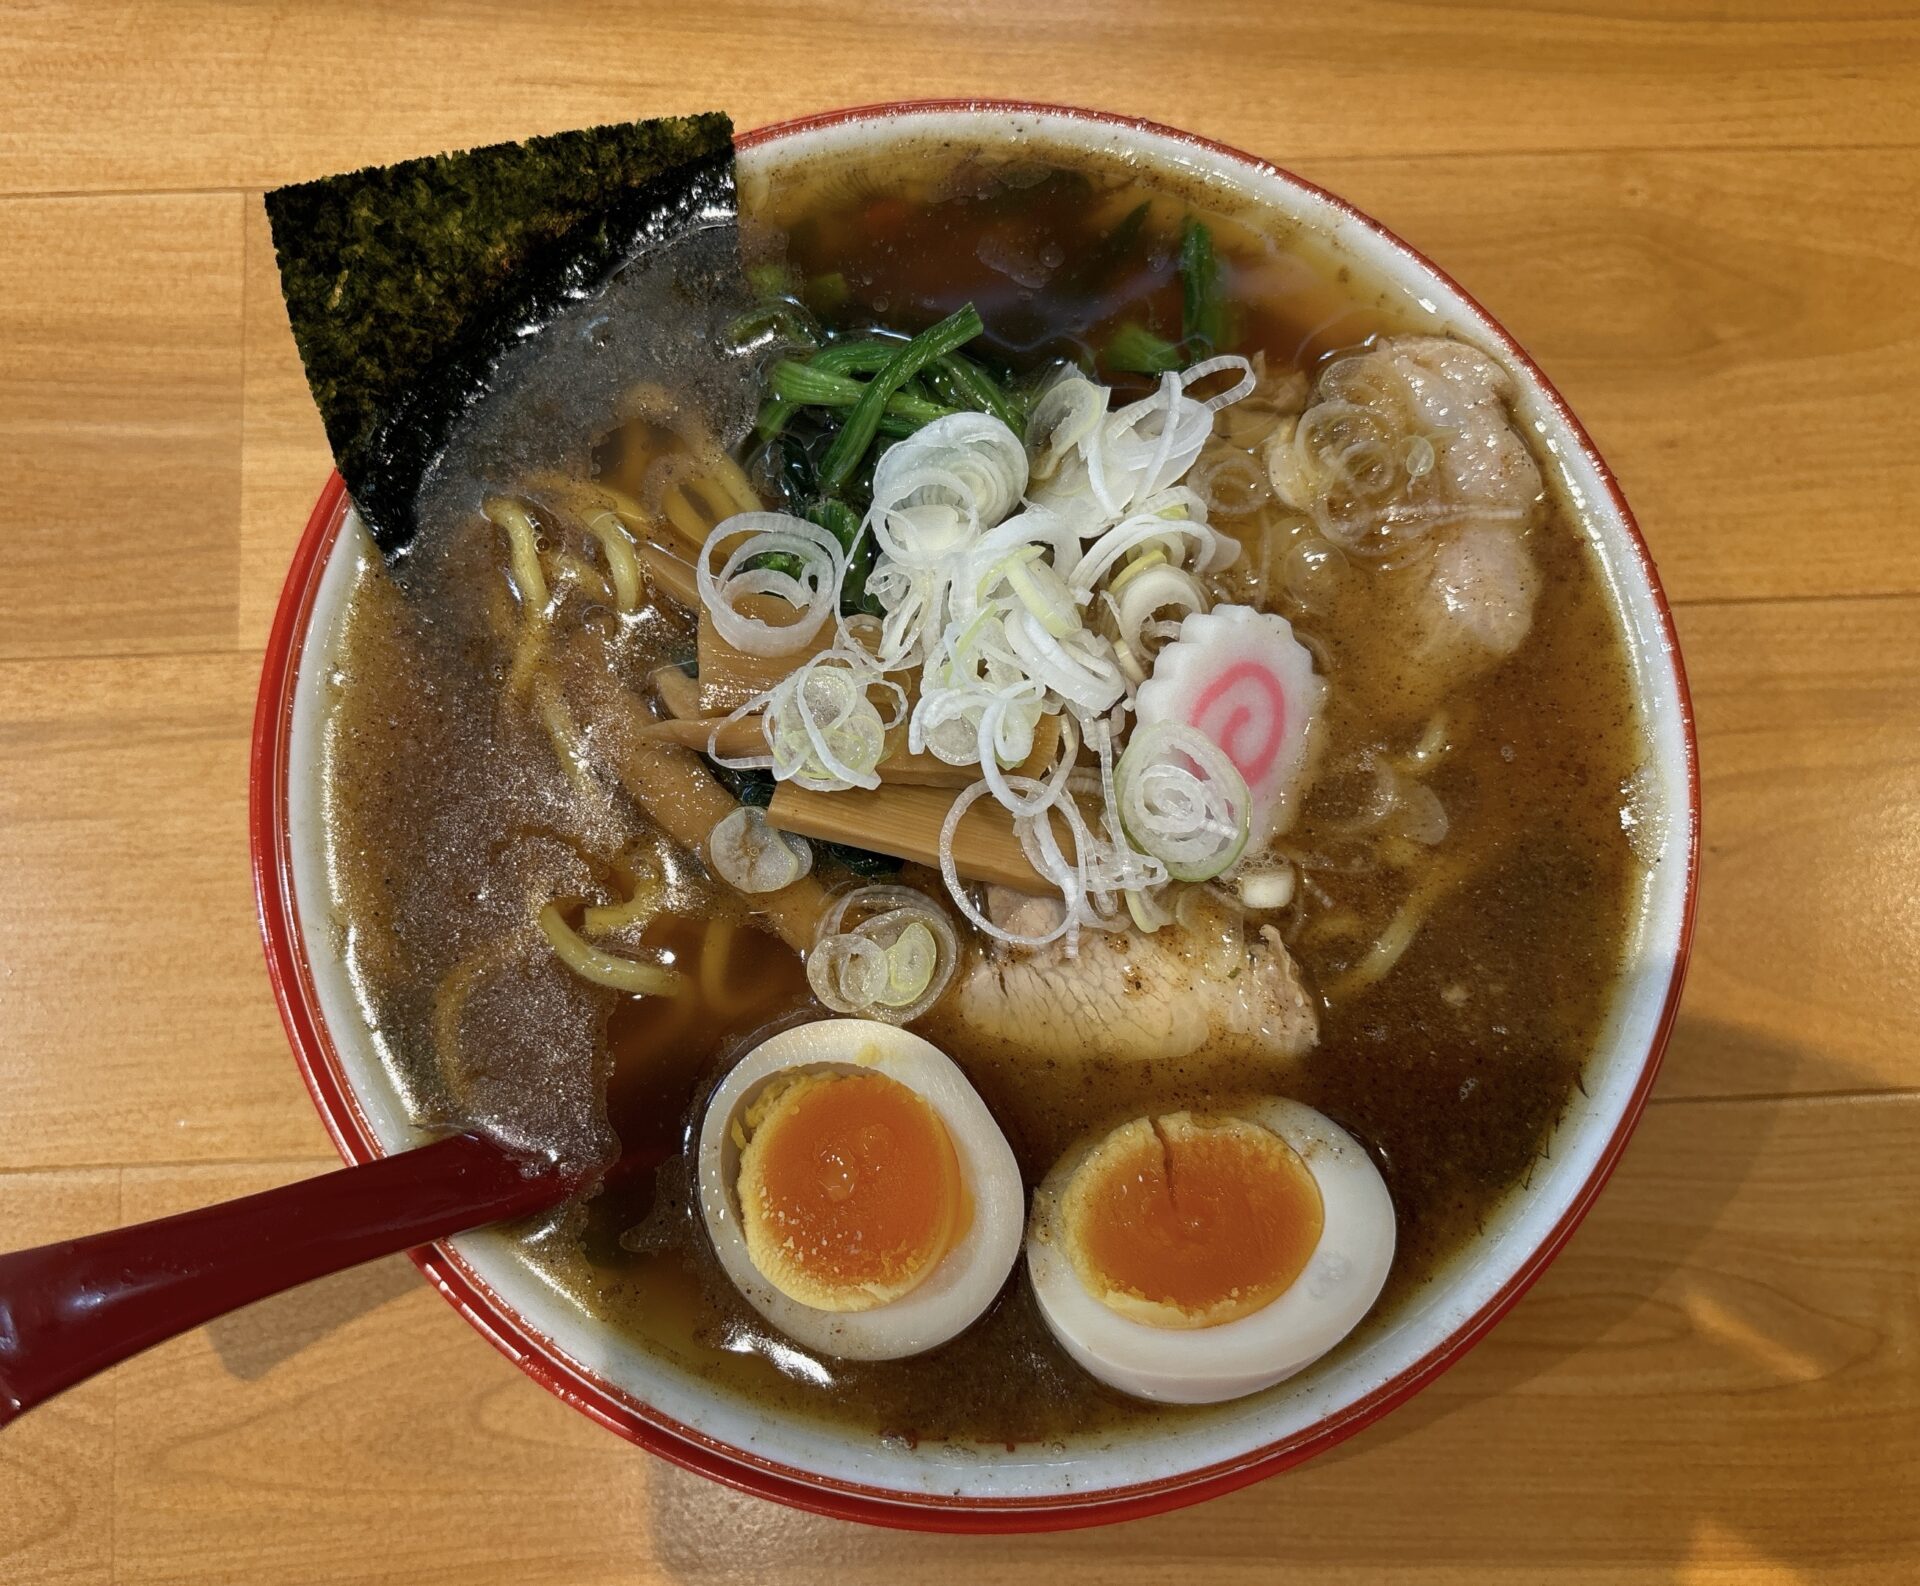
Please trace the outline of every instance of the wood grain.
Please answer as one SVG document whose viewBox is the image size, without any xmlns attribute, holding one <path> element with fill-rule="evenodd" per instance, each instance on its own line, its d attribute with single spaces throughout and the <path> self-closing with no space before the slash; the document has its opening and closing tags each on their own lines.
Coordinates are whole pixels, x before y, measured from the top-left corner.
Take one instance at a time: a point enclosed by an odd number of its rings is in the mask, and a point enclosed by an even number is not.
<svg viewBox="0 0 1920 1586">
<path fill-rule="evenodd" d="M 324 1140 L 288 1056 L 266 980 L 253 914 L 246 836 L 247 754 L 258 662 L 251 654 L 0 664 L 0 868 L 7 904 L 0 912 L 0 1029 L 0 1164 L 8 1167 L 256 1157 L 324 1149 Z"/>
<path fill-rule="evenodd" d="M 1909 262 L 1920 254 L 1920 211 L 1910 200 L 1916 160 L 1911 149 L 1853 151 L 1844 159 L 1796 150 L 1619 152 L 1438 161 L 1385 159 L 1309 162 L 1303 171 L 1361 205 L 1431 256 L 1497 315 L 1569 398 L 1622 482 L 1676 601 L 1920 591 L 1920 536 L 1871 533 L 1892 502 L 1920 497 L 1920 449 L 1892 442 L 1920 407 L 1920 301 L 1908 286 Z"/>
<path fill-rule="evenodd" d="M 1096 0 L 1042 6 L 999 0 L 942 8 L 885 0 L 833 14 L 825 50 L 821 15 L 772 0 L 728 0 L 710 6 L 439 4 L 403 9 L 366 0 L 320 8 L 179 1 L 130 48 L 98 10 L 81 2 L 15 8 L 0 56 L 0 95 L 19 134 L 0 144 L 0 191 L 271 185 L 421 152 L 649 113 L 727 108 L 744 127 L 826 107 L 918 96 L 993 95 L 1109 104 L 1293 159 L 1314 155 L 1652 147 L 1839 146 L 1904 142 L 1920 67 L 1920 22 L 1900 0 L 1775 0 L 1733 23 L 1717 8 L 1637 0 L 1608 12 L 1574 1 L 1454 6 L 1371 0 L 1283 7 L 1231 0 L 1199 18 L 1192 4 L 1147 0 L 1128 9 L 1124 42 L 1098 46 L 1112 13 Z"/>
<path fill-rule="evenodd" d="M 240 435 L 240 198 L 228 196 L 11 201 L 0 239 L 0 517 L 9 527 L 6 577 L 0 579 L 0 657 L 108 654 L 232 647 L 235 639 L 234 542 Z"/>
<path fill-rule="evenodd" d="M 1909 260 L 1920 255 L 1920 212 L 1906 200 L 1916 164 L 1911 150 L 1858 150 L 1843 161 L 1800 150 L 1307 160 L 1300 171 L 1367 208 L 1455 275 L 1508 326 L 1566 394 L 1620 476 L 1675 601 L 1920 592 L 1920 536 L 1864 532 L 1889 501 L 1920 498 L 1920 448 L 1885 443 L 1920 407 L 1920 300 L 1907 287 Z M 248 636 L 262 636 L 287 558 L 328 469 L 328 455 L 288 331 L 258 196 L 248 195 L 247 429 L 241 604 Z M 1782 194 L 1847 215 L 1847 226 L 1781 227 Z M 1248 145 L 1281 156 L 1283 142 Z"/>
<path fill-rule="evenodd" d="M 1186 125 L 1291 165 L 1381 216 L 1498 313 L 1568 395 L 1621 475 L 1676 599 L 1701 730 L 1706 801 L 1702 904 L 1692 983 L 1652 1110 L 1607 1193 L 1556 1267 L 1483 1345 L 1417 1401 L 1310 1468 L 1197 1510 L 1097 1534 L 998 1541 L 895 1537 L 773 1509 L 646 1459 L 528 1383 L 396 1260 L 305 1289 L 174 1342 L 0 1433 L 0 1580 L 13 1583 L 762 1583 L 1322 1582 L 1478 1586 L 1909 1582 L 1920 1563 L 1920 601 L 1919 310 L 1907 279 L 1920 248 L 1920 14 L 1905 0 L 1672 5 L 1645 0 L 1136 4 L 1121 25 L 1094 0 L 797 8 L 761 1 L 296 7 L 195 0 L 138 8 L 15 0 L 0 20 L 0 1247 L 31 1244 L 267 1186 L 332 1165 L 273 1014 L 251 918 L 244 771 L 259 653 L 289 555 L 329 465 L 281 307 L 259 189 L 359 163 L 596 121 L 722 105 L 742 123 L 901 94 L 996 93 L 1102 104 Z"/>
<path fill-rule="evenodd" d="M 1690 666 L 1701 744 L 1705 803 L 1700 926 L 1682 1024 L 1662 1087 L 1667 1094 L 1772 1094 L 1920 1086 L 1920 917 L 1916 916 L 1915 858 L 1920 854 L 1920 603 L 1906 598 L 1698 607 L 1679 613 L 1682 644 Z"/>
<path fill-rule="evenodd" d="M 1267 1583 L 1279 1559 L 1311 1581 L 1533 1586 L 1540 1581 L 1892 1581 L 1910 1555 L 1911 1517 L 1890 1500 L 1920 1482 L 1920 1296 L 1911 1279 L 1920 1257 L 1920 1097 L 1773 1105 L 1755 1102 L 1657 1104 L 1599 1209 L 1525 1304 L 1430 1392 L 1329 1458 L 1272 1483 L 1182 1514 L 1081 1536 L 995 1540 L 909 1537 L 848 1527 L 744 1499 L 622 1447 L 525 1380 L 395 1262 L 329 1281 L 158 1349 L 117 1375 L 116 1579 L 162 1586 L 244 1578 L 252 1586 L 334 1579 L 457 1586 L 480 1578 L 543 1586 L 630 1582 L 1028 1583 L 1066 1586 L 1119 1579 Z M 124 1214 L 147 1217 L 279 1181 L 282 1169 L 128 1169 Z"/>
<path fill-rule="evenodd" d="M 81 1385 L 10 1428 L 0 1443 L 0 1580 L 50 1586 L 98 1582 L 110 1578 L 113 1565 L 113 1466 L 116 1453 L 114 1411 L 118 1385 L 109 1377 Z M 120 1172 L 109 1167 L 36 1173 L 0 1172 L 0 1242 L 10 1249 L 81 1236 L 120 1221 Z"/>
</svg>

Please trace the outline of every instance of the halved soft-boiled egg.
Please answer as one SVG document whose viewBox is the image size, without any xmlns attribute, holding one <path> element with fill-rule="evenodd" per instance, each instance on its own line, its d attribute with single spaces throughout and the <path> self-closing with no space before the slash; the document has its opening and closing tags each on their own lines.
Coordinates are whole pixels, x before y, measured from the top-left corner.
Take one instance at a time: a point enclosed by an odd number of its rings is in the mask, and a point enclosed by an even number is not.
<svg viewBox="0 0 1920 1586">
<path fill-rule="evenodd" d="M 738 1290 L 774 1327 L 805 1347 L 848 1359 L 890 1359 L 919 1353 L 951 1338 L 979 1316 L 999 1291 L 1020 1251 L 1024 1194 L 1015 1158 L 989 1111 L 957 1066 L 927 1040 L 875 1021 L 839 1018 L 785 1030 L 752 1050 L 723 1080 L 709 1101 L 701 1131 L 698 1160 L 702 1211 L 719 1259 Z"/>
<path fill-rule="evenodd" d="M 1096 1378 L 1123 1392 L 1163 1402 L 1212 1403 L 1256 1392 L 1304 1368 L 1348 1334 L 1368 1312 L 1385 1282 L 1395 1246 L 1394 1208 L 1379 1172 L 1354 1137 L 1312 1108 L 1278 1097 L 1215 1114 L 1180 1112 L 1132 1120 L 1067 1152 L 1037 1192 L 1026 1249 L 1031 1277 L 1045 1321 L 1067 1352 Z"/>
</svg>

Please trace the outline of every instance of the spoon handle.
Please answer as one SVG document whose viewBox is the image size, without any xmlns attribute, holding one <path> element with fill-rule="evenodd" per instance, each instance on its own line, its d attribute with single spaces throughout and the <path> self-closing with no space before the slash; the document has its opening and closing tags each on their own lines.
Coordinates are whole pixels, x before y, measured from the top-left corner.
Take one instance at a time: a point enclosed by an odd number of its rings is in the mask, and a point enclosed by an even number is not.
<svg viewBox="0 0 1920 1586">
<path fill-rule="evenodd" d="M 272 1294 L 343 1269 L 478 1226 L 535 1212 L 563 1201 L 575 1182 L 550 1164 L 523 1159 L 485 1136 L 470 1133 L 251 1196 L 99 1234 L 0 1256 L 0 1426 L 70 1386 L 166 1339 Z"/>
</svg>

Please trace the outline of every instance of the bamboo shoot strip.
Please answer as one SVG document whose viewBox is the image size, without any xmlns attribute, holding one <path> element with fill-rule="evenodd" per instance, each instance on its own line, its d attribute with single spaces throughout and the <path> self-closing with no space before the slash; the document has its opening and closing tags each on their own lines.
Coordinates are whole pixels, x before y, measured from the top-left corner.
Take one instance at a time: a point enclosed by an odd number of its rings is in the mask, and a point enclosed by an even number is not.
<svg viewBox="0 0 1920 1586">
<path fill-rule="evenodd" d="M 702 714 L 724 714 L 774 686 L 813 656 L 832 647 L 836 630 L 829 624 L 802 649 L 788 654 L 762 657 L 739 650 L 717 632 L 707 612 L 701 609 L 697 631 L 698 680 Z M 775 596 L 746 596 L 735 607 L 744 614 L 775 626 L 794 617 L 793 606 Z"/>
<path fill-rule="evenodd" d="M 702 761 L 692 750 L 646 738 L 641 732 L 627 731 L 613 756 L 614 767 L 628 794 L 665 833 L 708 863 L 707 843 L 713 828 L 739 804 L 710 774 Z M 780 937 L 801 952 L 810 950 L 828 897 L 821 882 L 808 875 L 778 892 L 754 896 L 744 900 Z"/>
<path fill-rule="evenodd" d="M 656 593 L 664 595 L 684 607 L 697 612 L 701 607 L 693 565 L 653 544 L 643 542 L 636 545 L 636 555 Z"/>
<path fill-rule="evenodd" d="M 696 680 L 681 667 L 671 665 L 656 669 L 651 675 L 653 685 L 670 717 L 680 721 L 700 718 L 703 714 L 699 706 L 699 690 Z"/>
<path fill-rule="evenodd" d="M 931 754 L 910 752 L 902 745 L 880 762 L 876 769 L 883 782 L 959 789 L 981 779 L 977 765 L 950 765 Z M 1053 769 L 1058 754 L 1061 728 L 1059 716 L 1040 717 L 1035 729 L 1033 748 L 1025 760 L 1016 766 L 1004 768 L 1009 775 L 1043 778 Z"/>
<path fill-rule="evenodd" d="M 671 717 L 642 730 L 646 738 L 734 758 L 768 753 L 763 718 L 757 715 L 729 721 L 723 716 L 705 716 L 697 710 L 697 695 L 682 694 L 681 685 L 692 691 L 697 686 L 677 668 L 667 668 L 654 675 Z M 875 768 L 883 783 L 959 790 L 980 779 L 977 766 L 950 765 L 929 754 L 913 754 L 901 746 L 883 758 Z M 1019 765 L 1007 768 L 1009 774 L 1041 778 L 1051 769 L 1058 751 L 1059 731 L 1057 718 L 1044 718 L 1036 731 L 1034 751 Z"/>
<path fill-rule="evenodd" d="M 785 782 L 778 787 L 768 808 L 768 823 L 777 829 L 888 854 L 935 869 L 940 864 L 939 843 L 942 826 L 957 794 L 949 789 L 903 786 L 816 794 Z M 954 863 L 960 876 L 1036 895 L 1055 895 L 1058 889 L 1041 877 L 1025 857 L 1008 811 L 990 799 L 978 799 L 961 819 L 954 837 Z M 1064 852 L 1072 853 L 1071 839 L 1058 826 Z"/>
<path fill-rule="evenodd" d="M 731 720 L 725 717 L 696 717 L 686 719 L 666 719 L 635 730 L 648 741 L 676 744 L 703 754 L 716 753 L 731 759 L 767 754 L 767 747 L 763 722 L 757 715 Z"/>
</svg>

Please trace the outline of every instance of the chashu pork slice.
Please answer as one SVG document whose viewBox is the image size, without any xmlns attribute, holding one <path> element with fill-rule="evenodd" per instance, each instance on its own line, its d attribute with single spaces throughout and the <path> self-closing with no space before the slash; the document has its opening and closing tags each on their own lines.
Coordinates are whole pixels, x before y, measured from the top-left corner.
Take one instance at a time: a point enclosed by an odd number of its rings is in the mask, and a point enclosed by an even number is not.
<svg viewBox="0 0 1920 1586">
<path fill-rule="evenodd" d="M 1170 927 L 1155 933 L 1083 931 L 1074 957 L 1058 942 L 1036 949 L 1004 948 L 980 954 L 938 1006 L 935 1019 L 950 1020 L 1038 1056 L 1062 1061 L 1182 1059 L 1204 1051 L 1209 1060 L 1292 1059 L 1311 1049 L 1318 1037 L 1316 1008 L 1289 953 L 1271 925 L 1249 935 L 1236 919 L 1199 935 Z M 1057 915 L 1057 902 L 993 890 L 988 910 L 998 924 L 1022 934 L 1040 934 Z"/>
</svg>

